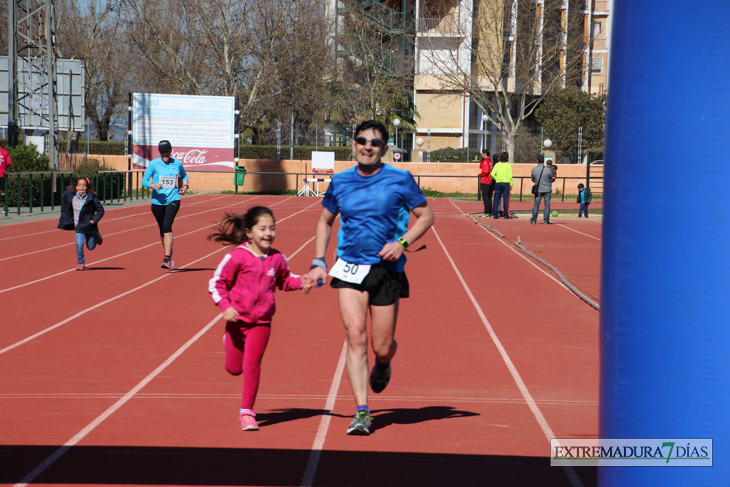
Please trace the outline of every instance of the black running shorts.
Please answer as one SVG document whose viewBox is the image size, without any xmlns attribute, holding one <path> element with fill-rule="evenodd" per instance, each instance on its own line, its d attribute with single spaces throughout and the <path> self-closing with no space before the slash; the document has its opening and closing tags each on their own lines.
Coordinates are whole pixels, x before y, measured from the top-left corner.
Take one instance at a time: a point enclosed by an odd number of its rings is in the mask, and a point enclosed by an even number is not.
<svg viewBox="0 0 730 487">
<path fill-rule="evenodd" d="M 330 284 L 332 288 L 349 288 L 364 292 L 368 292 L 369 296 L 369 304 L 373 306 L 388 306 L 394 304 L 400 298 L 409 298 L 409 284 L 405 272 L 396 272 L 389 269 L 382 264 L 376 264 L 371 266 L 370 271 L 361 284 L 350 283 L 333 277 Z"/>
</svg>

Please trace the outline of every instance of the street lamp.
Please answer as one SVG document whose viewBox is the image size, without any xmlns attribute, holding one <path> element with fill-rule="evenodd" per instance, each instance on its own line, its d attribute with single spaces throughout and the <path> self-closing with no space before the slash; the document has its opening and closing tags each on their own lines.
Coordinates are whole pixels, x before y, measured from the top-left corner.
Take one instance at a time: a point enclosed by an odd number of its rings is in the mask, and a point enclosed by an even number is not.
<svg viewBox="0 0 730 487">
<path fill-rule="evenodd" d="M 483 137 L 483 145 L 482 150 L 486 149 L 486 134 L 485 125 L 489 118 L 486 114 L 482 114 L 482 131 L 484 132 Z"/>
<path fill-rule="evenodd" d="M 398 127 L 400 126 L 401 122 L 400 120 L 396 118 L 393 122 L 393 126 L 394 125 L 396 129 L 395 142 L 396 147 L 398 147 Z"/>
</svg>

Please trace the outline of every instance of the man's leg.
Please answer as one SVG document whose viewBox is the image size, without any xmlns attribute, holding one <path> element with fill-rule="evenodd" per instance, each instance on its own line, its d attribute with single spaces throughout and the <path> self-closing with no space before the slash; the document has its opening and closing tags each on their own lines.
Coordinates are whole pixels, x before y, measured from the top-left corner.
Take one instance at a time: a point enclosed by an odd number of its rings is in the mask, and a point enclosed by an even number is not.
<svg viewBox="0 0 730 487">
<path fill-rule="evenodd" d="M 397 343 L 394 337 L 399 307 L 399 300 L 392 305 L 386 306 L 370 306 L 371 320 L 371 332 L 372 348 L 375 355 L 380 362 L 384 364 L 390 361 L 394 356 L 397 350 Z"/>
<path fill-rule="evenodd" d="M 366 406 L 368 401 L 368 365 L 367 348 L 368 344 L 367 327 L 368 293 L 349 288 L 338 288 L 338 294 L 341 317 L 346 331 L 347 344 L 346 369 L 355 401 L 357 406 Z"/>
<path fill-rule="evenodd" d="M 494 183 L 493 183 L 489 185 L 487 193 L 488 211 L 487 213 L 490 215 L 493 213 L 493 202 L 494 190 L 495 186 Z"/>
<path fill-rule="evenodd" d="M 545 201 L 544 214 L 544 220 L 545 222 L 549 221 L 550 217 L 550 213 L 551 193 L 549 192 L 547 193 L 543 193 L 544 203 Z"/>
<path fill-rule="evenodd" d="M 532 212 L 531 223 L 536 223 L 537 215 L 538 215 L 541 198 L 540 193 L 538 193 L 538 194 L 534 196 L 534 204 Z"/>
<path fill-rule="evenodd" d="M 500 212 L 501 192 L 502 190 L 501 183 L 497 183 L 495 187 L 494 196 L 493 215 L 494 217 L 498 217 Z"/>
<path fill-rule="evenodd" d="M 489 185 L 484 183 L 480 183 L 481 196 L 482 196 L 484 208 L 484 213 L 487 214 L 489 213 L 489 196 L 488 192 L 489 188 Z"/>
</svg>

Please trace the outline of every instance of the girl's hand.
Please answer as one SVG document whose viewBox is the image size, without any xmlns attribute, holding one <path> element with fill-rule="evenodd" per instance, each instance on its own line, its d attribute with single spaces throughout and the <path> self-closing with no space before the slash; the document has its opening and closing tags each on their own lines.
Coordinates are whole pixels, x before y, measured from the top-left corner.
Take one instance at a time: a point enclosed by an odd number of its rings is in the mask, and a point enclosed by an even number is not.
<svg viewBox="0 0 730 487">
<path fill-rule="evenodd" d="M 90 220 L 90 224 L 92 224 L 92 225 L 96 223 L 92 220 Z"/>
<path fill-rule="evenodd" d="M 224 311 L 223 315 L 224 319 L 228 322 L 236 322 L 237 320 L 238 312 L 233 307 L 229 307 Z"/>
<path fill-rule="evenodd" d="M 183 185 L 183 187 L 179 190 L 179 194 L 181 195 L 185 195 L 188 189 L 188 187 L 187 185 Z"/>
<path fill-rule="evenodd" d="M 162 188 L 162 183 L 154 183 L 150 185 L 152 189 L 158 190 Z"/>
</svg>

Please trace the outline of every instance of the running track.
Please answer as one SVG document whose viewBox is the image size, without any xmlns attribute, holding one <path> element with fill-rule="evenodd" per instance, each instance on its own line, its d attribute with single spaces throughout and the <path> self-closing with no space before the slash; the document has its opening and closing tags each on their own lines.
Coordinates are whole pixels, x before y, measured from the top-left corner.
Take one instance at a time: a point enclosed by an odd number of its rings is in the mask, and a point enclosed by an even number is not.
<svg viewBox="0 0 730 487">
<path fill-rule="evenodd" d="M 598 313 L 569 292 L 551 273 L 511 245 L 518 235 L 525 245 L 598 297 L 600 226 L 588 221 L 533 227 L 525 220 L 488 222 L 507 237 L 499 238 L 463 215 L 480 205 L 432 199 L 437 224 L 421 241 L 428 249 L 409 255 L 408 273 L 412 297 L 402 302 L 397 337 L 400 344 L 388 390 L 370 399 L 375 431 L 368 437 L 349 437 L 344 432 L 355 410 L 343 364 L 344 336 L 333 290 L 327 287 L 309 293 L 279 293 L 271 340 L 265 357 L 256 408 L 261 431 L 241 433 L 237 419 L 242 379 L 224 373 L 221 318 L 207 295 L 207 282 L 226 250 L 204 238 L 226 211 L 242 212 L 256 204 L 272 207 L 277 219 L 276 247 L 288 256 L 294 272 L 305 273 L 312 258 L 314 227 L 321 207 L 319 199 L 264 196 L 205 195 L 185 198 L 174 227 L 176 272 L 159 269 L 161 251 L 156 224 L 147 206 L 113 209 L 101 222 L 105 243 L 87 255 L 87 272 L 76 272 L 72 233 L 56 230 L 54 219 L 0 227 L 0 483 L 4 484 L 348 486 L 538 485 L 553 486 L 596 486 L 596 470 L 549 467 L 548 437 L 596 437 L 598 432 Z"/>
</svg>

